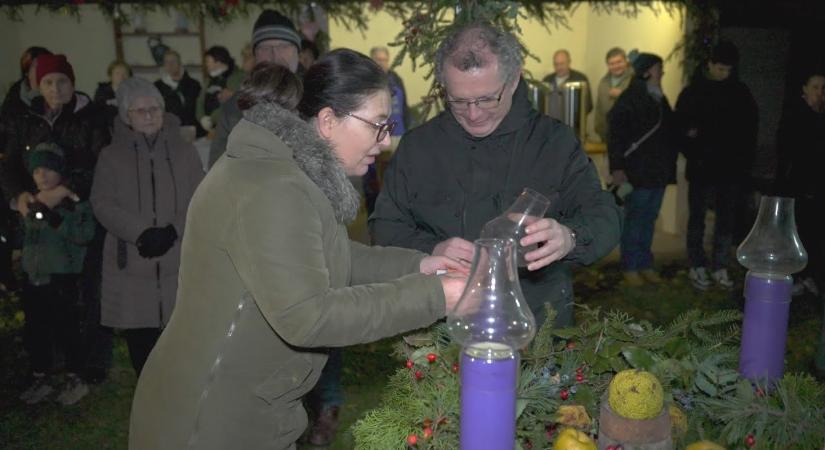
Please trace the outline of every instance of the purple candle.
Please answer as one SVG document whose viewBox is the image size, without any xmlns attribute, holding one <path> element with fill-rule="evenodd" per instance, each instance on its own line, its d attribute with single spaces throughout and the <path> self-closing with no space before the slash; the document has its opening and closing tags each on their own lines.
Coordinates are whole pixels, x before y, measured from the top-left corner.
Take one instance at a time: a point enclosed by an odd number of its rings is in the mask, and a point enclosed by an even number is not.
<svg viewBox="0 0 825 450">
<path fill-rule="evenodd" d="M 779 278 L 769 278 L 749 273 L 745 282 L 745 296 L 746 300 L 742 334 L 742 341 L 739 365 L 739 371 L 744 377 L 752 380 L 771 381 L 781 379 L 783 373 L 789 311 L 791 298 L 792 280 L 790 276 Z"/>
<path fill-rule="evenodd" d="M 461 378 L 460 450 L 478 450 L 485 449 L 506 450 L 515 448 L 516 398 L 518 363 L 518 355 L 508 348 L 505 357 L 497 359 L 485 359 L 489 357 L 472 351 L 478 356 L 462 353 L 460 370 Z"/>
</svg>

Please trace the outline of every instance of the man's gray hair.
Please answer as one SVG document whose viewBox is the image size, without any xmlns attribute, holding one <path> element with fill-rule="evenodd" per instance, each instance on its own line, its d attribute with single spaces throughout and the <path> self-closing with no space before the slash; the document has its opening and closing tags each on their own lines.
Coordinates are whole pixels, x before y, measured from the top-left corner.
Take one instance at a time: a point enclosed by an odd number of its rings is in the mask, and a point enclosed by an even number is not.
<svg viewBox="0 0 825 450">
<path fill-rule="evenodd" d="M 446 65 L 449 64 L 463 72 L 476 68 L 483 68 L 493 63 L 488 56 L 488 52 L 496 56 L 499 67 L 499 75 L 504 83 L 510 83 L 518 74 L 522 67 L 523 61 L 520 44 L 514 35 L 506 31 L 498 29 L 487 23 L 472 23 L 460 27 L 452 32 L 441 44 L 435 53 L 435 73 L 436 79 L 441 85 L 446 86 L 444 76 Z"/>
</svg>

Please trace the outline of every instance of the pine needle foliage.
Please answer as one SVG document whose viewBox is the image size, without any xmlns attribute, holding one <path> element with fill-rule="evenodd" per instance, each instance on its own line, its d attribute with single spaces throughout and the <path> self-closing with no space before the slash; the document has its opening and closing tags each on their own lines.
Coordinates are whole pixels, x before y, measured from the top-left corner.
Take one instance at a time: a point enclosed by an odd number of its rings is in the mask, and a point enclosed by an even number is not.
<svg viewBox="0 0 825 450">
<path fill-rule="evenodd" d="M 709 313 L 686 311 L 667 326 L 658 327 L 619 311 L 604 312 L 582 306 L 580 325 L 570 328 L 553 328 L 556 312 L 551 310 L 532 343 L 522 351 L 517 400 L 517 445 L 521 448 L 548 448 L 552 446 L 556 427 L 562 425 L 558 412 L 561 406 L 583 406 L 591 421 L 574 425 L 586 433 L 597 434 L 599 407 L 612 375 L 629 367 L 647 370 L 658 376 L 666 392 L 666 403 L 680 406 L 690 419 L 686 434 L 674 435 L 676 449 L 692 440 L 703 438 L 725 442 L 733 448 L 742 447 L 748 435 L 753 435 L 757 448 L 774 449 L 819 448 L 825 439 L 825 388 L 808 377 L 790 374 L 773 386 L 755 386 L 740 377 L 736 369 L 738 362 L 740 312 L 726 310 Z M 370 412 L 352 428 L 358 450 L 408 449 L 407 437 L 416 436 L 416 449 L 457 449 L 459 445 L 460 379 L 460 348 L 451 341 L 446 325 L 441 323 L 429 329 L 406 336 L 399 344 L 397 353 L 405 361 L 387 385 L 382 406 Z"/>
</svg>

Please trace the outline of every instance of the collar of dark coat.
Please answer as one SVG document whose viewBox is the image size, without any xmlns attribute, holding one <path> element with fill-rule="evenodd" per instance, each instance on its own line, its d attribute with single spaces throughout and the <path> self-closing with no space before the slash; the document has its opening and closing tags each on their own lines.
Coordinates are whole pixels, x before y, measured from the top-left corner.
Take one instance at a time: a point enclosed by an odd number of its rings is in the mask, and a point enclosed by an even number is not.
<svg viewBox="0 0 825 450">
<path fill-rule="evenodd" d="M 317 132 L 307 123 L 294 114 L 274 104 L 259 104 L 243 112 L 245 119 L 271 132 L 285 144 L 292 152 L 292 157 L 298 166 L 321 190 L 331 203 L 336 219 L 342 223 L 350 223 L 355 219 L 360 203 L 359 194 L 348 178 L 341 164 L 328 143 L 318 136 Z M 271 154 L 275 146 L 269 144 L 263 150 Z M 239 156 L 238 152 L 227 150 L 230 155 Z"/>
<path fill-rule="evenodd" d="M 471 140 L 480 141 L 493 137 L 514 133 L 523 127 L 528 120 L 537 116 L 538 112 L 532 107 L 527 94 L 527 86 L 524 79 L 520 79 L 512 99 L 512 104 L 510 110 L 496 129 L 489 135 L 481 138 L 472 136 L 463 129 L 449 110 L 446 110 L 441 113 L 443 122 L 447 131 L 452 132 L 457 132 Z"/>
</svg>

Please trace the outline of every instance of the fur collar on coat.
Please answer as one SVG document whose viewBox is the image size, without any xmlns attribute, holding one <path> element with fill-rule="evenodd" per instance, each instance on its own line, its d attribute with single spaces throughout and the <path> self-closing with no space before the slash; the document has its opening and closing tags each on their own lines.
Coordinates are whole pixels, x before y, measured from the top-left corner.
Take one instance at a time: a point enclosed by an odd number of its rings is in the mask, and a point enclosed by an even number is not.
<svg viewBox="0 0 825 450">
<path fill-rule="evenodd" d="M 245 119 L 270 131 L 282 140 L 293 151 L 293 158 L 299 167 L 322 191 L 331 203 L 336 219 L 342 223 L 350 223 L 355 219 L 360 205 L 360 198 L 358 192 L 348 178 L 343 167 L 329 144 L 321 138 L 313 128 L 295 114 L 275 104 L 257 104 L 243 113 Z"/>
</svg>

